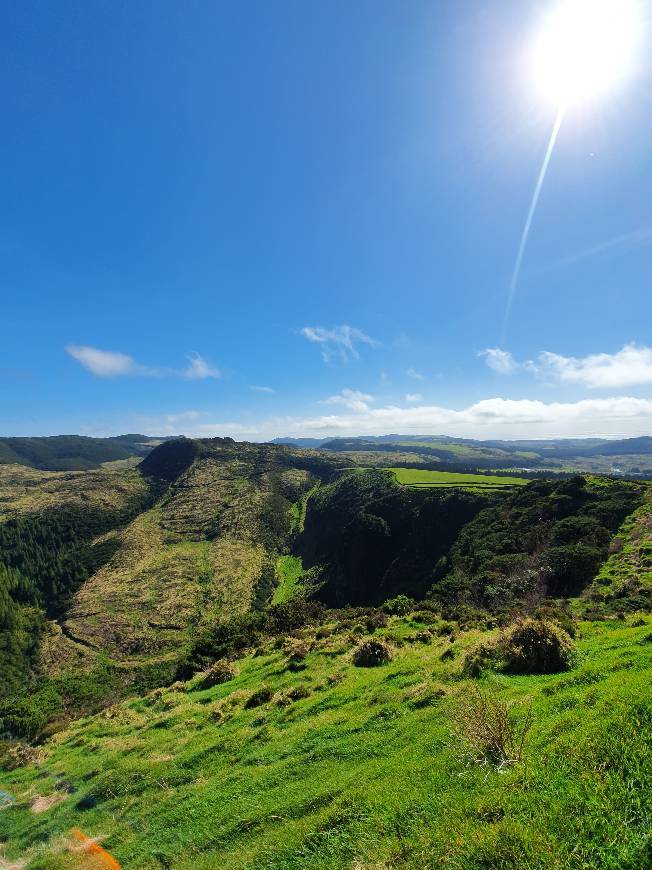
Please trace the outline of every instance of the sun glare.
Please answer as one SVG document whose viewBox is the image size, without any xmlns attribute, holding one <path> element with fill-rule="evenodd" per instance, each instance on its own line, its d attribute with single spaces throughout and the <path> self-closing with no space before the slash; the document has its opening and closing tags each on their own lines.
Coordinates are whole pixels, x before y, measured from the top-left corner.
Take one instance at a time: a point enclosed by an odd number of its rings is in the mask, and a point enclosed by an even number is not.
<svg viewBox="0 0 652 870">
<path fill-rule="evenodd" d="M 614 88 L 631 73 L 634 67 L 642 29 L 641 0 L 559 0 L 545 17 L 533 45 L 532 66 L 535 80 L 544 97 L 558 106 L 593 101 Z"/>
</svg>

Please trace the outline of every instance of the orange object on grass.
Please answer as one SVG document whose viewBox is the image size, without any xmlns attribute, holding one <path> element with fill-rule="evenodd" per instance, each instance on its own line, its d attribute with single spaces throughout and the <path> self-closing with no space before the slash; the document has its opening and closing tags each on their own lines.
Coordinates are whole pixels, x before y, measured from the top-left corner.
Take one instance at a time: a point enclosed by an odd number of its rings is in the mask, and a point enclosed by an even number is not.
<svg viewBox="0 0 652 870">
<path fill-rule="evenodd" d="M 82 844 L 85 850 L 98 857 L 105 866 L 114 870 L 120 870 L 120 864 L 102 847 L 94 840 L 86 835 L 78 828 L 73 828 L 71 832 L 74 838 Z"/>
</svg>

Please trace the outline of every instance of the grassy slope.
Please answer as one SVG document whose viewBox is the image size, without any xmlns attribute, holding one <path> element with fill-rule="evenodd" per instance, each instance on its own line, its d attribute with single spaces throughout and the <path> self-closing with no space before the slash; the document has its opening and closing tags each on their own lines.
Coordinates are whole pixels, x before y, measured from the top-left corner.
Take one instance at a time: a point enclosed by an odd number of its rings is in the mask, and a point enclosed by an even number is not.
<svg viewBox="0 0 652 870">
<path fill-rule="evenodd" d="M 648 600 L 652 599 L 652 486 L 650 486 L 646 502 L 625 520 L 611 544 L 611 555 L 602 567 L 592 585 L 586 591 L 586 597 L 598 604 L 616 603 L 623 597 L 646 596 Z"/>
<path fill-rule="evenodd" d="M 146 483 L 136 469 L 129 464 L 115 463 L 94 471 L 57 472 L 42 471 L 19 465 L 0 465 L 0 521 L 9 516 L 31 514 L 66 504 L 111 510 L 123 509 L 131 499 L 144 495 L 147 489 Z"/>
<path fill-rule="evenodd" d="M 279 557 L 276 567 L 276 574 L 278 585 L 275 590 L 272 600 L 273 605 L 284 603 L 296 595 L 301 589 L 300 579 L 303 573 L 302 563 L 300 557 L 289 555 Z"/>
<path fill-rule="evenodd" d="M 479 475 L 407 468 L 388 468 L 396 477 L 397 482 L 403 485 L 413 486 L 434 487 L 448 486 L 471 489 L 484 488 L 495 488 L 508 487 L 527 484 L 528 480 L 518 477 Z"/>
<path fill-rule="evenodd" d="M 313 488 L 315 478 L 305 469 L 292 467 L 292 452 L 284 448 L 204 442 L 197 458 L 171 486 L 155 507 L 137 517 L 120 535 L 120 548 L 106 565 L 86 582 L 76 595 L 61 632 L 56 631 L 45 643 L 44 657 L 51 672 L 80 659 L 93 661 L 100 649 L 118 661 L 142 660 L 175 652 L 199 619 L 217 614 L 227 617 L 250 610 L 261 578 L 277 559 L 276 527 L 291 529 L 293 522 L 292 502 L 296 499 L 299 523 L 305 515 L 305 495 Z M 276 499 L 272 510 L 269 506 L 270 498 Z"/>
<path fill-rule="evenodd" d="M 461 635 L 454 644 L 455 658 L 441 661 L 442 652 L 452 647 L 447 638 L 402 646 L 391 663 L 376 669 L 357 669 L 350 662 L 351 635 L 344 631 L 316 641 L 302 671 L 292 671 L 283 652 L 270 645 L 237 663 L 239 673 L 234 681 L 205 691 L 190 683 L 122 704 L 77 724 L 45 745 L 40 763 L 0 775 L 0 786 L 17 797 L 16 805 L 0 812 L 0 837 L 8 839 L 7 858 L 31 857 L 30 868 L 78 867 L 79 856 L 61 849 L 72 826 L 99 837 L 124 868 L 331 868 L 369 867 L 522 868 L 642 868 L 649 857 L 650 796 L 652 717 L 649 690 L 652 662 L 651 624 L 635 627 L 615 622 L 582 624 L 580 665 L 570 673 L 544 677 L 489 677 L 482 681 L 501 697 L 532 706 L 535 718 L 524 764 L 502 772 L 474 763 L 451 729 L 456 700 L 470 685 L 458 677 L 462 652 L 480 639 L 474 631 Z M 247 710 L 244 701 L 264 683 L 275 692 L 274 702 Z M 28 807 L 36 795 L 57 795 L 63 801 L 37 816 Z M 401 618 L 382 631 L 396 639 L 413 633 L 419 624 Z M 309 696 L 282 707 L 274 703 L 291 686 L 306 686 Z M 62 778 L 76 789 L 73 795 L 56 788 Z"/>
</svg>

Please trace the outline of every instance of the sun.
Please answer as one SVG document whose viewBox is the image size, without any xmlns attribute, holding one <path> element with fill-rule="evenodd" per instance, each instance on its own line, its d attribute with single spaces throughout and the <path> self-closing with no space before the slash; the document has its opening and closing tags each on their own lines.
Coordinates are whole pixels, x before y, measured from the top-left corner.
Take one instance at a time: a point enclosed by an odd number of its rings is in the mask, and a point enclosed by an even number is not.
<svg viewBox="0 0 652 870">
<path fill-rule="evenodd" d="M 632 73 L 636 63 L 643 25 L 640 0 L 561 0 L 554 4 L 543 20 L 532 47 L 531 62 L 535 81 L 544 98 L 558 106 L 594 101 L 615 88 Z"/>
</svg>

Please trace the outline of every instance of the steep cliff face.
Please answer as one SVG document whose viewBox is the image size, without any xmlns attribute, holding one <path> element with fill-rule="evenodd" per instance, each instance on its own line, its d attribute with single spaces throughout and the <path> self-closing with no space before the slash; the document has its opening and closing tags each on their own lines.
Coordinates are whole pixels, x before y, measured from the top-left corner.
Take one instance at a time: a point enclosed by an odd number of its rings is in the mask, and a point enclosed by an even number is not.
<svg viewBox="0 0 652 870">
<path fill-rule="evenodd" d="M 322 585 L 316 595 L 331 606 L 377 604 L 398 594 L 406 594 L 417 598 L 423 596 L 432 583 L 435 564 L 447 553 L 463 526 L 498 497 L 487 494 L 434 490 L 420 492 L 398 485 L 390 473 L 380 470 L 347 473 L 329 485 L 323 487 L 310 498 L 303 533 L 294 545 L 306 567 L 321 566 Z"/>
</svg>

